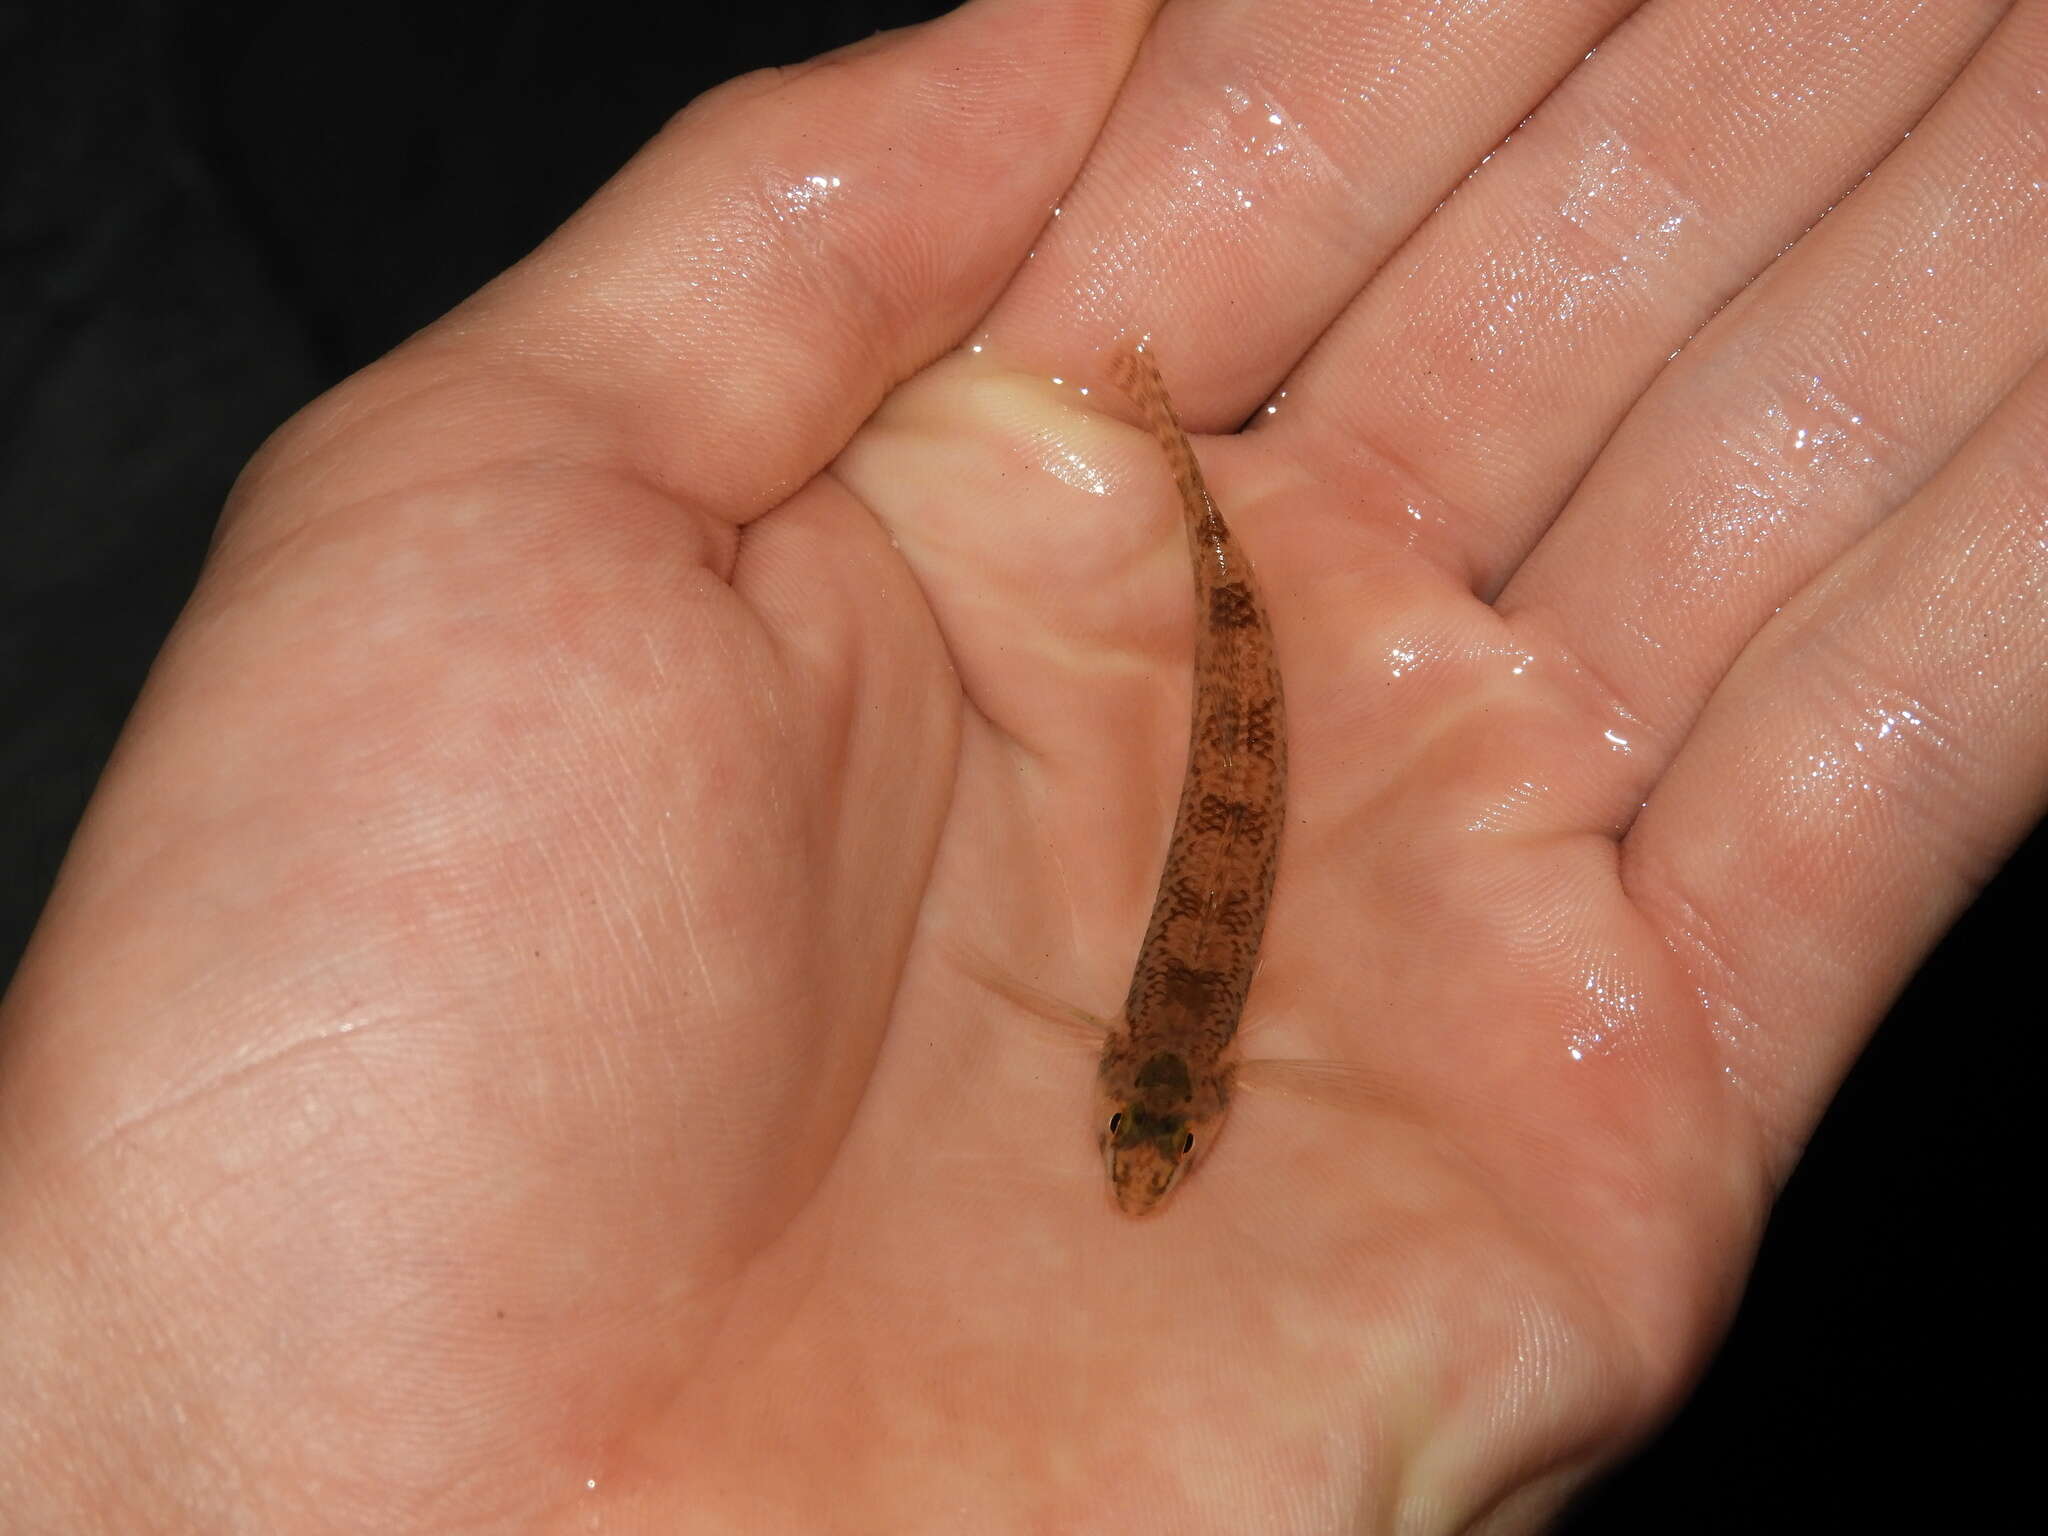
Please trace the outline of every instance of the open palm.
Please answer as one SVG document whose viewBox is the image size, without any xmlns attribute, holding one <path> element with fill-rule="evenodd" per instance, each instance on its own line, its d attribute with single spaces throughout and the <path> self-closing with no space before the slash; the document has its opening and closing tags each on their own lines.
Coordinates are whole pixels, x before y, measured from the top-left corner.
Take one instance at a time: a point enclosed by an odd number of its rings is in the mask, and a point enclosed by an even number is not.
<svg viewBox="0 0 2048 1536">
<path fill-rule="evenodd" d="M 1296 1531 L 1529 1527 L 1670 1407 L 1726 1319 L 1774 1187 L 1883 1004 L 2032 816 L 2043 773 L 2044 239 L 2039 88 L 2048 6 L 1857 4 L 1781 36 L 1770 6 L 1501 5 L 1403 14 L 1293 1 L 1250 11 L 1072 2 L 968 10 L 699 102 L 530 261 L 282 430 L 252 468 L 78 841 L 7 1007 L 0 1280 L 28 1391 L 9 1439 L 54 1422 L 87 1447 L 39 1473 L 37 1516 L 302 1529 Z M 1243 1099 L 1218 1147 L 1161 1216 L 1133 1223 L 1110 1206 L 1089 1120 L 1091 1059 L 987 973 L 1108 1013 L 1129 979 L 1185 758 L 1191 613 L 1185 550 L 1157 451 L 1099 391 L 1104 345 L 1148 332 L 1272 609 L 1291 716 L 1290 822 L 1245 1052 L 1321 1063 L 1326 1093 Z"/>
</svg>

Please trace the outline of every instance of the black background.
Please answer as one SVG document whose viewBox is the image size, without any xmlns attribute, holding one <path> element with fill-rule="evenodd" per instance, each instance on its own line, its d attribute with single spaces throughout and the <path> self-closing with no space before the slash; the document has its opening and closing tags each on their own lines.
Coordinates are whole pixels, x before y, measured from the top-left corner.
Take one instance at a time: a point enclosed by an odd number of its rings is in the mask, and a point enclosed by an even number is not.
<svg viewBox="0 0 2048 1536">
<path fill-rule="evenodd" d="M 0 976 L 11 972 L 92 783 L 194 575 L 230 479 L 266 433 L 305 401 L 437 315 L 532 247 L 692 95 L 745 69 L 794 60 L 942 8 L 871 0 L 756 7 L 721 19 L 594 0 L 488 5 L 163 3 L 0 7 L 0 752 Z M 2032 1158 L 2015 1166 L 2038 1077 L 2039 993 L 2022 978 L 2021 934 L 2038 944 L 2046 839 L 2039 833 L 1925 966 L 1852 1076 L 1780 1204 L 1735 1332 L 1695 1398 L 1658 1442 L 1583 1503 L 1568 1532 L 1853 1530 L 1905 1521 L 1941 1530 L 2001 1526 L 2003 1502 L 2028 1497 L 2038 1346 L 2030 1312 L 2041 1270 L 2022 1255 L 2040 1208 Z"/>
</svg>

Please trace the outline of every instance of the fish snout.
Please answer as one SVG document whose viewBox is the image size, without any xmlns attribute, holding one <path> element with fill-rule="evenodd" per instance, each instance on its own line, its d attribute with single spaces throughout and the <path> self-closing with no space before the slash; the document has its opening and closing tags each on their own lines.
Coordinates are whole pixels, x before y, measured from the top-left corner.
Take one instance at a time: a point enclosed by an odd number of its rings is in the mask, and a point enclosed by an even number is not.
<svg viewBox="0 0 2048 1536">
<path fill-rule="evenodd" d="M 1172 1192 L 1183 1171 L 1183 1160 L 1155 1143 L 1148 1142 L 1125 1148 L 1110 1146 L 1108 1156 L 1110 1186 L 1117 1206 L 1126 1216 L 1142 1216 L 1160 1208 Z"/>
</svg>

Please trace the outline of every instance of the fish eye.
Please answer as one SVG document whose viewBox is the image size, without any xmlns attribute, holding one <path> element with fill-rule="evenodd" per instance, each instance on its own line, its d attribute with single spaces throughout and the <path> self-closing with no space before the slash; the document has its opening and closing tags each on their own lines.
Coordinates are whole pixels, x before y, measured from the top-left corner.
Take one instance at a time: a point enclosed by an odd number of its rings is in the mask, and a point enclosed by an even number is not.
<svg viewBox="0 0 2048 1536">
<path fill-rule="evenodd" d="M 1124 1118 L 1124 1113 L 1120 1110 L 1113 1113 L 1108 1122 L 1108 1133 L 1113 1136 L 1119 1132 Z"/>
<path fill-rule="evenodd" d="M 1192 1152 L 1195 1144 L 1195 1135 L 1190 1131 L 1183 1136 L 1181 1148 L 1181 1156 L 1185 1157 Z"/>
</svg>

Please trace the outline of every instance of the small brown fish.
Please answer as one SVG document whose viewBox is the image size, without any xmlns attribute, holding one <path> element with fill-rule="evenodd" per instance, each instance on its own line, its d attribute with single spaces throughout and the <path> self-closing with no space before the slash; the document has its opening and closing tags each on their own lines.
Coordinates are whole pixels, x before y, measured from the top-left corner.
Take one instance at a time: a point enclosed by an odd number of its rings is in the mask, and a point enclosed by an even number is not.
<svg viewBox="0 0 2048 1536">
<path fill-rule="evenodd" d="M 1096 1122 L 1107 1173 L 1118 1208 L 1134 1217 L 1158 1209 L 1214 1140 L 1230 1105 L 1239 1024 L 1256 963 L 1274 886 L 1284 811 L 1287 751 L 1284 706 L 1270 625 L 1248 562 L 1208 493 L 1200 469 L 1151 355 L 1141 345 L 1115 357 L 1111 377 L 1143 415 L 1162 446 L 1181 498 L 1193 569 L 1197 616 L 1191 737 L 1186 775 L 1154 907 L 1121 1017 L 1113 1022 L 1098 1067 Z"/>
</svg>

